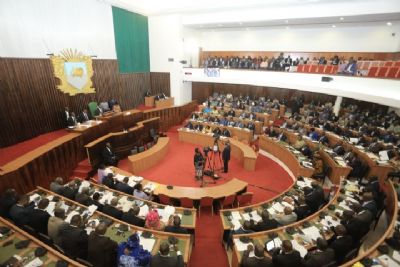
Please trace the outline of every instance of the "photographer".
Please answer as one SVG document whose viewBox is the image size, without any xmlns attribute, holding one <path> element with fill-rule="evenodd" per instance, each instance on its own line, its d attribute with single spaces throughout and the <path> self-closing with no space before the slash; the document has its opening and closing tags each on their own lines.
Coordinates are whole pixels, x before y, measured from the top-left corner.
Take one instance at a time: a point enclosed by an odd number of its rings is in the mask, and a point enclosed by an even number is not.
<svg viewBox="0 0 400 267">
<path fill-rule="evenodd" d="M 196 180 L 201 179 L 203 170 L 204 162 L 204 158 L 202 154 L 198 148 L 195 148 L 194 160 L 195 174 L 195 178 L 198 179 Z"/>
<path fill-rule="evenodd" d="M 227 173 L 228 171 L 228 165 L 230 158 L 231 148 L 230 150 L 230 145 L 229 141 L 225 143 L 225 147 L 222 153 L 223 164 L 224 166 L 224 173 Z"/>
</svg>

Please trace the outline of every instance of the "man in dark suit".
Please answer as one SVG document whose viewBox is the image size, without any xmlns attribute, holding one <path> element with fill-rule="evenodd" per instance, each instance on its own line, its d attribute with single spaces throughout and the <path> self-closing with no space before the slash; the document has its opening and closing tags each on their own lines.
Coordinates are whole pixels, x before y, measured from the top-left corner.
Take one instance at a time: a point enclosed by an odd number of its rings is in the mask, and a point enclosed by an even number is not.
<svg viewBox="0 0 400 267">
<path fill-rule="evenodd" d="M 104 205 L 99 202 L 101 196 L 100 193 L 96 192 L 92 195 L 93 203 L 93 204 L 97 206 L 97 211 L 100 211 L 101 212 L 104 207 Z"/>
<path fill-rule="evenodd" d="M 184 234 L 188 234 L 188 230 L 182 227 L 181 226 L 181 220 L 179 216 L 175 215 L 173 218 L 173 225 L 169 225 L 165 227 L 164 231 L 173 233 Z"/>
<path fill-rule="evenodd" d="M 295 250 L 293 250 L 292 244 L 290 240 L 283 240 L 282 243 L 282 248 L 280 249 L 276 249 L 273 254 L 272 256 L 272 260 L 274 264 L 274 266 L 279 267 L 292 267 L 294 266 L 299 267 L 303 266 L 302 260 L 301 256 L 299 252 Z"/>
<path fill-rule="evenodd" d="M 108 142 L 103 150 L 102 155 L 103 160 L 105 165 L 109 165 L 116 166 L 118 165 L 118 159 L 116 155 L 113 151 L 111 144 Z"/>
<path fill-rule="evenodd" d="M 80 215 L 74 215 L 71 219 L 69 226 L 64 227 L 59 230 L 59 234 L 61 242 L 61 246 L 67 255 L 72 258 L 76 258 L 78 257 L 82 259 L 87 259 L 88 237 L 86 231 L 82 228 L 83 222 L 82 224 L 82 219 Z"/>
<path fill-rule="evenodd" d="M 115 186 L 115 190 L 126 193 L 127 194 L 132 195 L 133 193 L 133 187 L 132 187 L 128 185 L 129 177 L 124 177 L 123 181 L 121 182 L 117 182 Z"/>
<path fill-rule="evenodd" d="M 117 266 L 117 252 L 118 244 L 112 240 L 108 237 L 104 236 L 107 230 L 107 225 L 104 223 L 100 223 L 93 232 L 89 235 L 88 240 L 88 261 L 94 266 L 98 267 L 102 267 Z"/>
<path fill-rule="evenodd" d="M 90 197 L 89 192 L 89 188 L 87 187 L 83 187 L 81 190 L 81 192 L 78 192 L 75 196 L 75 201 L 83 205 L 88 206 L 92 205 L 95 202 Z"/>
<path fill-rule="evenodd" d="M 343 146 L 343 142 L 341 141 L 339 141 L 333 148 L 333 152 L 340 156 L 343 156 L 345 153 L 346 152 Z"/>
<path fill-rule="evenodd" d="M 145 223 L 145 220 L 139 217 L 138 215 L 140 211 L 140 207 L 135 205 L 128 211 L 122 214 L 121 220 L 130 224 L 135 225 L 140 227 L 144 227 Z"/>
<path fill-rule="evenodd" d="M 229 164 L 231 150 L 229 142 L 226 142 L 225 145 L 225 147 L 222 153 L 222 158 L 224 166 L 224 173 L 227 173 L 228 171 L 228 162 Z"/>
<path fill-rule="evenodd" d="M 310 208 L 306 203 L 305 199 L 303 196 L 299 196 L 301 197 L 298 197 L 298 205 L 295 207 L 294 212 L 295 212 L 297 216 L 297 220 L 301 220 L 307 217 L 312 213 Z"/>
<path fill-rule="evenodd" d="M 361 210 L 361 209 L 360 205 L 354 204 L 352 206 L 353 208 L 357 213 L 351 218 L 346 222 L 344 222 L 344 226 L 345 226 L 348 233 L 348 234 L 352 236 L 353 240 L 359 240 L 366 235 L 369 231 L 370 225 L 373 219 L 373 216 L 371 212 L 367 210 Z"/>
<path fill-rule="evenodd" d="M 261 216 L 262 220 L 257 223 L 252 225 L 251 228 L 254 231 L 264 231 L 277 228 L 278 226 L 278 222 L 274 219 L 270 219 L 270 215 L 268 211 L 267 210 L 263 210 L 261 214 Z"/>
<path fill-rule="evenodd" d="M 123 212 L 117 208 L 118 203 L 118 199 L 117 198 L 113 198 L 110 202 L 110 204 L 106 204 L 103 209 L 102 212 L 115 218 L 119 220 L 121 219 Z"/>
<path fill-rule="evenodd" d="M 362 202 L 361 209 L 370 211 L 374 219 L 377 216 L 378 212 L 377 204 L 374 199 L 373 197 L 373 193 L 371 192 L 365 192 L 362 197 Z"/>
<path fill-rule="evenodd" d="M 254 253 L 254 257 L 249 257 L 249 253 L 253 251 L 253 245 L 249 245 L 247 250 L 243 253 L 241 265 L 243 267 L 272 267 L 273 265 L 271 260 L 264 255 L 264 248 L 260 244 L 256 244 L 254 248 Z"/>
<path fill-rule="evenodd" d="M 317 267 L 324 266 L 329 263 L 335 260 L 335 253 L 333 249 L 328 247 L 328 243 L 325 239 L 321 238 L 318 238 L 316 243 L 317 247 L 317 249 L 313 251 L 308 252 L 305 257 L 304 260 L 304 266 L 307 267 Z"/>
<path fill-rule="evenodd" d="M 107 176 L 104 177 L 102 182 L 103 184 L 104 185 L 108 187 L 108 188 L 115 189 L 116 183 L 116 182 L 112 173 L 108 173 Z"/>
<path fill-rule="evenodd" d="M 70 114 L 69 107 L 65 107 L 65 109 L 63 113 L 63 121 L 65 122 L 65 126 L 68 126 L 68 120 L 70 116 Z"/>
<path fill-rule="evenodd" d="M 78 193 L 78 189 L 79 189 L 75 181 L 71 181 L 63 188 L 62 193 L 62 195 L 67 198 L 73 200 L 75 199 L 75 195 Z"/>
<path fill-rule="evenodd" d="M 71 112 L 69 117 L 67 121 L 67 126 L 70 127 L 75 127 L 77 125 L 77 121 L 78 122 L 74 112 Z"/>
<path fill-rule="evenodd" d="M 87 109 L 84 109 L 80 115 L 79 118 L 79 122 L 82 123 L 89 121 L 90 119 Z"/>
<path fill-rule="evenodd" d="M 30 217 L 30 215 L 29 217 L 31 211 L 34 207 L 34 203 L 29 203 L 29 197 L 26 195 L 22 195 L 24 196 L 21 196 L 17 203 L 12 206 L 9 212 L 10 217 L 16 225 L 20 227 L 29 223 Z"/>
<path fill-rule="evenodd" d="M 352 236 L 348 235 L 346 229 L 344 225 L 340 224 L 335 227 L 334 232 L 335 233 L 333 237 L 329 240 L 330 246 L 334 251 L 335 253 L 335 257 L 338 264 L 340 264 L 343 260 L 345 256 L 350 250 L 354 248 Z"/>
<path fill-rule="evenodd" d="M 306 203 L 310 208 L 312 212 L 314 212 L 318 211 L 319 207 L 324 203 L 324 196 L 323 189 L 319 186 L 313 182 L 312 187 L 314 187 L 310 189 L 309 187 L 304 188 L 305 198 Z"/>
<path fill-rule="evenodd" d="M 48 206 L 50 201 L 46 198 L 44 198 L 40 200 L 38 204 L 37 209 L 32 209 L 30 212 L 29 216 L 30 216 L 28 225 L 32 227 L 36 232 L 41 233 L 47 235 L 48 231 L 48 223 L 50 216 L 50 214 L 45 210 Z"/>
<path fill-rule="evenodd" d="M 17 203 L 18 197 L 16 192 L 15 189 L 11 188 L 7 189 L 2 197 L 1 196 L 0 203 L 0 216 L 5 218 L 9 218 L 10 217 L 9 213 L 12 206 Z"/>
<path fill-rule="evenodd" d="M 64 182 L 63 183 L 63 178 L 61 177 L 57 177 L 52 183 L 51 181 L 50 187 L 49 187 L 51 191 L 58 194 L 62 194 L 64 186 L 63 184 Z"/>
<path fill-rule="evenodd" d="M 173 247 L 177 252 L 177 256 L 173 256 L 169 255 L 169 244 L 165 242 L 163 242 L 162 244 L 161 242 L 159 254 L 156 255 L 152 257 L 150 264 L 151 267 L 183 267 L 184 265 L 183 258 L 180 251 L 178 251 L 177 247 Z"/>
</svg>

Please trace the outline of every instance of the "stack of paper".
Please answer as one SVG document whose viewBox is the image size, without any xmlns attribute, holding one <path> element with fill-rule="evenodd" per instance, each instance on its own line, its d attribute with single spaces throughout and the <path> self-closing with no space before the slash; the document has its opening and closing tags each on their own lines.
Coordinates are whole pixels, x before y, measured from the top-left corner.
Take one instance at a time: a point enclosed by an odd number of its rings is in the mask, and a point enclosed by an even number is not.
<svg viewBox="0 0 400 267">
<path fill-rule="evenodd" d="M 95 205 L 91 205 L 88 207 L 89 215 L 92 216 L 95 211 L 96 211 L 98 207 Z"/>
<path fill-rule="evenodd" d="M 275 209 L 271 207 L 266 210 L 268 211 L 270 215 L 275 215 L 276 213 Z"/>
<path fill-rule="evenodd" d="M 308 252 L 306 248 L 298 243 L 296 240 L 292 240 L 291 242 L 292 242 L 293 249 L 296 250 L 300 253 L 301 257 L 304 257 L 307 253 Z"/>
<path fill-rule="evenodd" d="M 239 220 L 233 219 L 232 218 L 231 222 L 233 226 L 233 229 L 236 230 L 240 229 L 242 225 L 241 224 Z"/>
<path fill-rule="evenodd" d="M 146 238 L 140 237 L 140 244 L 144 247 L 142 248 L 150 252 L 152 251 L 156 240 L 152 238 Z"/>
<path fill-rule="evenodd" d="M 314 226 L 313 226 L 306 228 L 302 229 L 303 234 L 309 237 L 313 240 L 317 240 L 317 239 L 322 236 L 321 235 L 318 228 Z"/>
<path fill-rule="evenodd" d="M 239 251 L 243 251 L 247 250 L 248 245 L 249 245 L 248 243 L 244 243 L 239 240 L 239 238 L 235 238 L 234 240 L 234 244 L 235 244 L 237 250 Z"/>
<path fill-rule="evenodd" d="M 280 213 L 284 211 L 284 207 L 281 203 L 277 202 L 275 202 L 272 206 L 272 208 L 276 210 L 276 211 Z"/>
<path fill-rule="evenodd" d="M 231 213 L 232 219 L 235 220 L 239 220 L 237 221 L 242 220 L 242 218 L 239 212 L 238 211 L 234 211 L 232 212 Z"/>
<path fill-rule="evenodd" d="M 32 195 L 29 197 L 29 202 L 35 201 L 35 200 L 39 198 L 40 200 L 40 195 L 36 193 Z"/>
<path fill-rule="evenodd" d="M 321 224 L 327 227 L 335 226 L 333 227 L 335 227 L 340 224 L 340 222 L 336 220 L 332 220 L 334 219 L 330 216 L 325 216 L 325 218 L 321 220 Z"/>
<path fill-rule="evenodd" d="M 131 179 L 135 182 L 137 183 L 142 181 L 143 179 L 143 177 L 137 176 L 131 176 L 130 179 Z"/>
<path fill-rule="evenodd" d="M 146 205 L 144 205 L 140 207 L 140 210 L 138 216 L 141 217 L 146 217 L 146 215 L 147 215 L 149 211 L 149 207 Z"/>
<path fill-rule="evenodd" d="M 117 178 L 115 179 L 121 182 L 123 181 L 123 180 L 126 176 L 119 174 L 117 174 L 113 177 Z"/>
</svg>

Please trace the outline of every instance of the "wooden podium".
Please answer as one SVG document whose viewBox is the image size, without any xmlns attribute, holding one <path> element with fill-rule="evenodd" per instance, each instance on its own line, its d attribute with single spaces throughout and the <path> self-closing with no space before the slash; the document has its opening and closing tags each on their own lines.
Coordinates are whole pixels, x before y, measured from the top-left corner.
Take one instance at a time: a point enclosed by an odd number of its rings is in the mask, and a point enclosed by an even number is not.
<svg viewBox="0 0 400 267">
<path fill-rule="evenodd" d="M 161 100 L 156 100 L 155 103 L 156 108 L 163 108 L 170 107 L 174 106 L 174 98 L 172 97 L 169 98 Z"/>
<path fill-rule="evenodd" d="M 145 97 L 145 106 L 148 107 L 154 107 L 155 103 L 155 96 L 148 96 L 150 97 Z"/>
</svg>

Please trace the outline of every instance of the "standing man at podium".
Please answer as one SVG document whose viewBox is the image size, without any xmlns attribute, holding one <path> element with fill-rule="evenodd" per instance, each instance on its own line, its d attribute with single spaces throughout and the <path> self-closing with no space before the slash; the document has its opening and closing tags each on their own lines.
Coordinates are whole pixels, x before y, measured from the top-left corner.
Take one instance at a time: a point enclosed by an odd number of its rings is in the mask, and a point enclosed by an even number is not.
<svg viewBox="0 0 400 267">
<path fill-rule="evenodd" d="M 225 147 L 222 153 L 223 164 L 224 166 L 224 171 L 222 172 L 227 173 L 228 171 L 228 162 L 229 164 L 231 150 L 229 141 L 228 140 L 225 144 Z"/>
<path fill-rule="evenodd" d="M 107 166 L 111 165 L 112 166 L 117 166 L 118 164 L 118 158 L 114 152 L 110 143 L 108 142 L 102 153 L 103 160 L 105 165 Z"/>
</svg>

